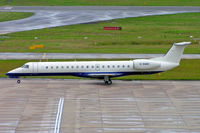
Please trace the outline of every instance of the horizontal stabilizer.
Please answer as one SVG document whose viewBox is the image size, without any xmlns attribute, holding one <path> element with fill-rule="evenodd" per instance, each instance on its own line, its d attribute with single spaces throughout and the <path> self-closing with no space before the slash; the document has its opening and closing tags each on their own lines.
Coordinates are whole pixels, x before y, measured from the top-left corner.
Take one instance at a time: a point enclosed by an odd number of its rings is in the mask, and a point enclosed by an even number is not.
<svg viewBox="0 0 200 133">
<path fill-rule="evenodd" d="M 174 45 L 178 46 L 182 46 L 191 44 L 191 42 L 181 42 L 179 43 L 174 43 Z"/>
</svg>

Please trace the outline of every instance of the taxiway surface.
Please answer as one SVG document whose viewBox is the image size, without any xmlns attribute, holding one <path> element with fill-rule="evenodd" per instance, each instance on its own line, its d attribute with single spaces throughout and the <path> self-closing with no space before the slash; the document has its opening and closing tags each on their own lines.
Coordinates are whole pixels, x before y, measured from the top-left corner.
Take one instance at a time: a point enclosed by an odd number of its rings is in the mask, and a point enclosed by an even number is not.
<svg viewBox="0 0 200 133">
<path fill-rule="evenodd" d="M 0 53 L 0 60 L 14 60 L 12 59 L 21 60 L 33 60 L 50 59 L 129 59 L 146 58 L 151 58 L 164 56 L 164 54 L 110 54 L 86 53 Z M 200 59 L 200 54 L 184 54 L 183 56 L 182 54 L 182 59 Z"/>
<path fill-rule="evenodd" d="M 102 81 L 94 80 L 71 80 L 29 79 L 24 79 L 21 84 L 16 84 L 16 80 L 8 79 L 0 79 L 0 132 L 22 132 L 26 133 L 33 132 L 35 133 L 40 132 L 54 132 L 59 131 L 65 133 L 120 133 L 149 132 L 200 132 L 200 81 L 123 81 L 115 80 L 112 86 L 105 86 Z"/>
<path fill-rule="evenodd" d="M 14 32 L 31 30 L 36 29 L 40 29 L 50 27 L 52 27 L 68 25 L 93 22 L 102 21 L 121 18 L 134 17 L 154 15 L 173 14 L 177 13 L 196 12 L 200 12 L 200 7 L 196 6 L 197 7 L 193 6 L 192 7 L 188 6 L 182 6 L 184 7 L 178 6 L 134 6 L 22 6 L 10 7 L 2 6 L 1 8 L 0 6 L 0 11 L 23 12 L 33 12 L 36 14 L 31 17 L 20 20 L 11 21 L 7 22 L 1 22 L 0 25 L 0 34 L 4 34 Z"/>
</svg>

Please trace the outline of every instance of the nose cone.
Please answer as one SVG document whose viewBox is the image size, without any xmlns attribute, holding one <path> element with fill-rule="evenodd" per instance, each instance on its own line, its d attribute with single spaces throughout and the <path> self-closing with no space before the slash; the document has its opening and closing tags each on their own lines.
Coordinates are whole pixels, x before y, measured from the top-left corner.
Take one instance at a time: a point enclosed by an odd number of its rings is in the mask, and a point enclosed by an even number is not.
<svg viewBox="0 0 200 133">
<path fill-rule="evenodd" d="M 18 78 L 18 76 L 16 76 L 16 74 L 15 70 L 16 69 L 12 70 L 6 73 L 7 76 L 9 76 L 9 78 Z"/>
<path fill-rule="evenodd" d="M 12 70 L 8 72 L 5 74 L 8 76 L 12 74 Z"/>
</svg>

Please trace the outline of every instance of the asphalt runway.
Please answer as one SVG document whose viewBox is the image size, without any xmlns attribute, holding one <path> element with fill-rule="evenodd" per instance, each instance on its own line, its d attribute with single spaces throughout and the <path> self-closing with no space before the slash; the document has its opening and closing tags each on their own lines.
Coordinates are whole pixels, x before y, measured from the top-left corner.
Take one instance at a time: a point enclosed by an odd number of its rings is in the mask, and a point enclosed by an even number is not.
<svg viewBox="0 0 200 133">
<path fill-rule="evenodd" d="M 128 59 L 151 58 L 164 56 L 164 54 L 107 54 L 89 53 L 0 53 L 0 60 L 10 60 L 14 59 L 19 60 L 39 60 L 44 59 L 42 60 L 49 59 Z M 182 54 L 182 59 L 200 59 L 200 54 L 184 54 L 183 56 Z"/>
<path fill-rule="evenodd" d="M 121 18 L 134 17 L 154 15 L 173 14 L 177 13 L 196 12 L 200 12 L 200 7 L 174 6 L 145 6 L 147 7 L 141 6 L 29 6 L 22 6 L 10 7 L 2 6 L 1 8 L 0 6 L 0 11 L 23 12 L 33 12 L 36 14 L 31 17 L 20 20 L 11 21 L 7 22 L 1 22 L 0 25 L 0 34 L 4 34 L 14 32 L 31 30 L 36 29 L 40 29 L 50 27 L 52 27 L 68 25 L 84 23 L 88 23 L 108 20 Z"/>
<path fill-rule="evenodd" d="M 104 86 L 103 81 L 95 80 L 85 80 L 39 79 L 23 79 L 21 84 L 16 84 L 16 80 L 10 79 L 0 79 L 0 132 L 7 133 L 15 132 L 26 133 L 32 132 L 37 133 L 37 132 L 44 133 L 49 132 L 78 133 L 138 133 L 149 132 L 147 133 L 168 132 L 195 133 L 200 132 L 200 81 L 124 81 L 114 80 L 113 85 L 109 86 Z"/>
</svg>

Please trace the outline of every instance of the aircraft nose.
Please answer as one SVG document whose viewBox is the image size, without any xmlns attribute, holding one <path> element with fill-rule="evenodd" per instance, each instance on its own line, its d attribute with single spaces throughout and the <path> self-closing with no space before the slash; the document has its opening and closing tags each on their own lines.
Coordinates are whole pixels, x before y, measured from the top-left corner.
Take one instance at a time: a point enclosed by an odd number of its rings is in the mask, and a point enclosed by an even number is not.
<svg viewBox="0 0 200 133">
<path fill-rule="evenodd" d="M 12 70 L 8 72 L 5 74 L 8 76 L 13 73 L 13 70 Z"/>
<path fill-rule="evenodd" d="M 6 75 L 10 77 L 10 78 L 15 77 L 14 72 L 15 74 L 15 70 L 16 69 L 12 70 L 6 73 Z"/>
</svg>

